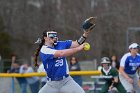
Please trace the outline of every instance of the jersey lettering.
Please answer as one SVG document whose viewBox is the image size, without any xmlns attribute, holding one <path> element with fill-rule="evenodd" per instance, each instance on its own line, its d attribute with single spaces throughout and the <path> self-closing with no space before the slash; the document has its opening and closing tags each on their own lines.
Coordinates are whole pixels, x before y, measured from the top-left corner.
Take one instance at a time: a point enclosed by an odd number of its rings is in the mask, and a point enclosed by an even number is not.
<svg viewBox="0 0 140 93">
<path fill-rule="evenodd" d="M 132 67 L 131 71 L 135 71 L 136 70 L 139 65 L 140 67 L 140 63 L 129 63 L 129 67 L 130 65 Z"/>
<path fill-rule="evenodd" d="M 135 67 L 134 65 L 131 70 L 134 71 L 137 69 L 136 65 Z"/>
<path fill-rule="evenodd" d="M 61 60 L 56 60 L 55 68 L 56 67 L 63 66 L 63 59 L 59 59 Z"/>
</svg>

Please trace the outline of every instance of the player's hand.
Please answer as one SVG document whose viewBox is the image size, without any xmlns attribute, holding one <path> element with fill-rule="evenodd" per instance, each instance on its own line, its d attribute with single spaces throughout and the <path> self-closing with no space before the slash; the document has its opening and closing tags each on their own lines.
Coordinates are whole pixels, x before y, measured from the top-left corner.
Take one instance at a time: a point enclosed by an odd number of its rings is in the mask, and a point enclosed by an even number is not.
<svg viewBox="0 0 140 93">
<path fill-rule="evenodd" d="M 83 50 L 86 44 L 87 43 L 84 43 L 78 46 L 79 51 L 80 50 Z"/>
<path fill-rule="evenodd" d="M 89 31 L 84 31 L 84 32 L 83 36 L 86 37 L 88 37 L 89 33 Z"/>
<path fill-rule="evenodd" d="M 113 79 L 112 83 L 109 88 L 109 91 L 111 91 L 115 82 Z"/>
<path fill-rule="evenodd" d="M 113 87 L 112 84 L 109 88 L 109 91 L 111 91 Z"/>
<path fill-rule="evenodd" d="M 129 83 L 133 84 L 133 79 L 129 78 L 127 79 Z"/>
</svg>

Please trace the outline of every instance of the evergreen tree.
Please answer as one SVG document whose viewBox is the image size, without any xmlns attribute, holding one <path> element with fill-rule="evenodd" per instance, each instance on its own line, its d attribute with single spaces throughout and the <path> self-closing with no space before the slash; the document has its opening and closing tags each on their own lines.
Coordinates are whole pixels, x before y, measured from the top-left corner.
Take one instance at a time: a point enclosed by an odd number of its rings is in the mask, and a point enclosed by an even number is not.
<svg viewBox="0 0 140 93">
<path fill-rule="evenodd" d="M 0 18 L 0 54 L 2 57 L 3 58 L 9 58 L 10 56 L 11 51 L 10 46 L 10 40 L 11 38 L 9 34 L 5 32 L 4 31 L 5 28 L 4 25 L 1 15 Z"/>
</svg>

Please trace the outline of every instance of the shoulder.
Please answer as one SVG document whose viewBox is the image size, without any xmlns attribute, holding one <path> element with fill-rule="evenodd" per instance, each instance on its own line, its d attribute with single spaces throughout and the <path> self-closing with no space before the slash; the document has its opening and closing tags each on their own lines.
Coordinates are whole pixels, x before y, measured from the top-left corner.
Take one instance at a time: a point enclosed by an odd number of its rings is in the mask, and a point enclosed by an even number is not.
<svg viewBox="0 0 140 93">
<path fill-rule="evenodd" d="M 48 54 L 54 54 L 56 50 L 50 47 L 43 45 L 40 51 L 41 53 Z"/>
<path fill-rule="evenodd" d="M 118 71 L 116 68 L 112 67 L 111 66 L 111 71 L 115 72 Z"/>
<path fill-rule="evenodd" d="M 125 54 L 124 54 L 122 58 L 121 59 L 121 60 L 125 60 L 132 55 L 131 54 L 130 52 Z"/>
<path fill-rule="evenodd" d="M 123 55 L 125 56 L 122 57 L 127 57 L 131 56 L 131 53 L 129 52 Z"/>
<path fill-rule="evenodd" d="M 140 54 L 138 53 L 137 54 L 140 58 Z"/>
<path fill-rule="evenodd" d="M 115 76 L 113 77 L 118 76 L 118 72 L 119 73 L 117 69 L 113 67 L 112 67 L 110 71 L 111 75 Z"/>
<path fill-rule="evenodd" d="M 44 52 L 47 48 L 48 50 L 48 46 L 43 45 L 40 51 L 40 52 Z"/>
<path fill-rule="evenodd" d="M 70 48 L 72 44 L 72 40 L 67 40 L 63 41 L 58 41 L 57 44 L 57 48 L 58 46 L 66 49 Z"/>
<path fill-rule="evenodd" d="M 103 68 L 102 68 L 99 70 L 103 73 L 104 73 Z"/>
<path fill-rule="evenodd" d="M 66 40 L 64 41 L 60 41 L 56 42 L 59 44 L 64 43 L 72 43 L 72 40 Z"/>
</svg>

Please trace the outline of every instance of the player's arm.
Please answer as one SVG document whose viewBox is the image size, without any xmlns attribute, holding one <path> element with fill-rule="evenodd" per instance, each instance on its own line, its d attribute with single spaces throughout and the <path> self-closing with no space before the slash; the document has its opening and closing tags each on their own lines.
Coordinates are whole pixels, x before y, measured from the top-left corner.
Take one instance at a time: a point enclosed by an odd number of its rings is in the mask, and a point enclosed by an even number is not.
<svg viewBox="0 0 140 93">
<path fill-rule="evenodd" d="M 120 66 L 119 71 L 126 79 L 130 77 L 125 73 L 124 68 L 127 58 L 127 55 L 124 55 L 120 61 Z"/>
<path fill-rule="evenodd" d="M 114 79 L 109 87 L 109 91 L 110 90 L 114 87 L 114 85 L 118 83 L 119 80 L 117 75 L 115 78 L 114 76 Z"/>
<path fill-rule="evenodd" d="M 127 79 L 131 78 L 124 72 L 124 67 L 120 66 L 119 71 L 119 72 Z"/>
<path fill-rule="evenodd" d="M 77 47 L 85 42 L 86 38 L 87 38 L 90 31 L 84 31 L 83 35 L 78 39 L 76 41 L 72 41 L 71 49 L 72 48 L 73 48 Z"/>
<path fill-rule="evenodd" d="M 114 81 L 112 82 L 117 83 L 118 83 L 119 80 L 118 75 L 118 71 L 115 67 L 113 70 L 115 71 L 113 71 L 113 75 Z"/>
<path fill-rule="evenodd" d="M 114 85 L 118 83 L 119 80 L 117 75 L 116 77 L 115 75 L 114 79 L 109 87 L 109 91 L 110 90 L 114 87 Z"/>
<path fill-rule="evenodd" d="M 114 82 L 117 83 L 118 83 L 119 80 L 117 75 L 115 78 L 114 76 Z"/>
<path fill-rule="evenodd" d="M 111 91 L 114 86 L 114 82 L 113 81 L 109 87 L 109 91 Z"/>
<path fill-rule="evenodd" d="M 120 66 L 119 71 L 127 80 L 128 81 L 131 83 L 133 83 L 133 81 L 124 71 L 124 67 Z"/>
<path fill-rule="evenodd" d="M 127 56 L 126 54 L 125 56 L 123 56 L 120 62 L 120 66 L 119 71 L 130 83 L 133 83 L 133 80 L 125 73 L 124 69 L 125 63 Z"/>
<path fill-rule="evenodd" d="M 71 48 L 77 47 L 78 46 L 84 43 L 86 39 L 87 38 L 89 33 L 96 25 L 95 22 L 96 24 L 96 17 L 90 17 L 88 18 L 83 22 L 82 27 L 84 31 L 83 35 L 81 35 L 81 37 L 75 41 L 72 42 Z"/>
<path fill-rule="evenodd" d="M 83 44 L 78 46 L 78 47 L 68 49 L 60 50 L 56 50 L 54 54 L 54 57 L 65 57 L 70 56 L 82 50 L 83 50 L 83 49 L 85 45 L 85 43 L 83 43 Z"/>
</svg>

